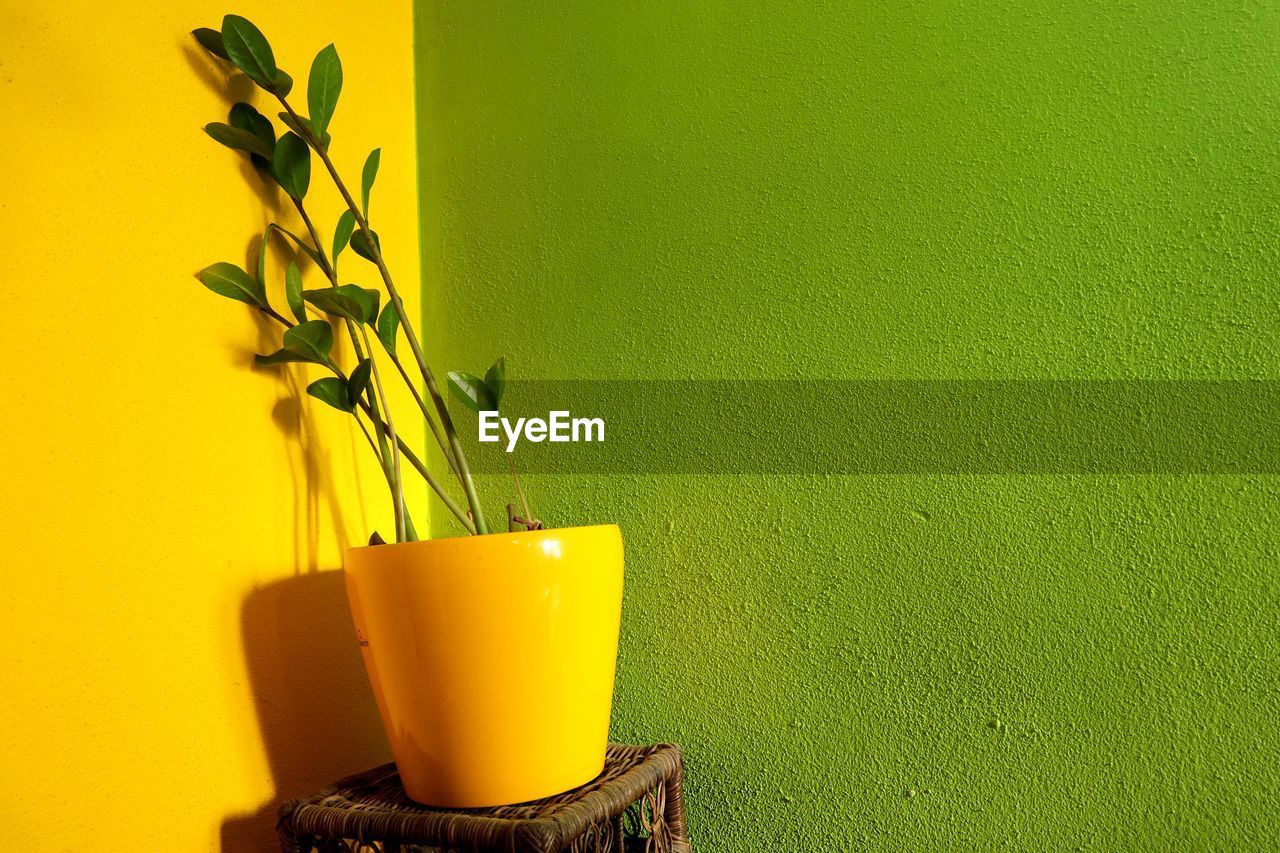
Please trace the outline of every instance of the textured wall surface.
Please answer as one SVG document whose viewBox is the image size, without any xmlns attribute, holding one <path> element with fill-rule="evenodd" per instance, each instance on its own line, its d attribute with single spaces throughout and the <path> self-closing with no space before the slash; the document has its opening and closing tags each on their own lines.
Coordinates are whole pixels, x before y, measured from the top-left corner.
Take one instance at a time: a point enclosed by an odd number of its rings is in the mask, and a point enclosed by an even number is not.
<svg viewBox="0 0 1280 853">
<path fill-rule="evenodd" d="M 376 467 L 364 463 L 362 439 L 323 406 L 296 402 L 308 371 L 253 371 L 252 353 L 279 345 L 278 333 L 255 323 L 246 307 L 209 293 L 192 276 L 214 260 L 247 263 L 270 216 L 300 231 L 281 194 L 267 190 L 242 156 L 218 146 L 200 130 L 206 122 L 225 121 L 231 102 L 251 97 L 268 116 L 277 112 L 240 74 L 231 79 L 187 34 L 197 26 L 218 26 L 228 6 L 203 0 L 102 5 L 75 0 L 0 4 L 0 109 L 7 138 L 0 195 L 0 277 L 18 308 L 8 317 L 6 368 L 0 372 L 0 568 L 6 583 L 0 602 L 0 812 L 12 846 L 25 850 L 272 851 L 277 803 L 386 758 L 387 752 L 353 635 L 340 572 L 341 547 L 389 518 Z M 320 0 L 305 9 L 276 0 L 252 0 L 235 9 L 265 29 L 304 106 L 307 70 L 316 51 L 335 39 L 346 64 L 346 86 L 331 127 L 338 168 L 356 176 L 370 147 L 383 145 L 382 168 L 373 208 L 391 263 L 413 282 L 418 258 L 409 4 L 388 4 L 375 16 L 353 16 L 349 3 Z M 316 168 L 307 205 L 326 236 L 337 219 L 339 201 Z M 269 294 L 282 306 L 284 255 L 271 256 Z"/>
<path fill-rule="evenodd" d="M 441 364 L 480 372 L 499 352 L 525 377 L 1244 378 L 1277 376 L 1280 317 L 1280 11 L 1274 3 L 785 3 L 770 10 L 664 0 L 632 5 L 417 1 L 417 63 L 427 320 Z M 676 739 L 688 748 L 691 822 L 700 850 L 1266 848 L 1280 833 L 1276 680 L 1280 484 L 1268 477 L 664 477 L 657 459 L 651 476 L 534 479 L 529 490 L 539 512 L 554 524 L 618 521 L 628 542 L 628 577 L 614 735 L 622 739 Z M 733 441 L 709 426 L 689 441 Z"/>
</svg>

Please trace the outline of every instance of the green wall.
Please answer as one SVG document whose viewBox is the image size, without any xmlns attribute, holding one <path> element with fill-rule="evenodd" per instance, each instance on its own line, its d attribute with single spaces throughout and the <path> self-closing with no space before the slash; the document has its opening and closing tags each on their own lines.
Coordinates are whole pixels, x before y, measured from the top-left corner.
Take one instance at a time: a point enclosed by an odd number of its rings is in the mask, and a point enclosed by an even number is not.
<svg viewBox="0 0 1280 853">
<path fill-rule="evenodd" d="M 440 364 L 479 372 L 501 352 L 519 377 L 1248 378 L 1280 375 L 1280 9 L 1273 3 L 832 3 L 797 0 L 783 4 L 450 2 L 419 0 L 416 38 L 428 332 Z M 1280 483 L 1267 476 L 985 476 L 532 477 L 531 498 L 553 524 L 618 521 L 628 544 L 628 579 L 613 736 L 626 740 L 677 739 L 688 751 L 691 825 L 699 848 L 708 851 L 882 849 L 1263 849 L 1280 837 L 1277 631 Z"/>
</svg>

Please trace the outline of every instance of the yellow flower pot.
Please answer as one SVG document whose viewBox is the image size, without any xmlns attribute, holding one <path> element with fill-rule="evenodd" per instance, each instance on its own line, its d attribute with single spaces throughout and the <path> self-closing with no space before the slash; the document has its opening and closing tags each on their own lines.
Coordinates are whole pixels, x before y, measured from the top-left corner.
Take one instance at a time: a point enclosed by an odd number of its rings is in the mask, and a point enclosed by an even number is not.
<svg viewBox="0 0 1280 853">
<path fill-rule="evenodd" d="M 623 544 L 618 526 L 605 525 L 443 539 L 348 549 L 345 570 L 348 597 L 369 677 L 406 792 L 416 801 L 440 807 L 476 807 L 508 804 L 554 795 L 590 781 L 602 771 L 608 735 L 623 587 Z"/>
</svg>

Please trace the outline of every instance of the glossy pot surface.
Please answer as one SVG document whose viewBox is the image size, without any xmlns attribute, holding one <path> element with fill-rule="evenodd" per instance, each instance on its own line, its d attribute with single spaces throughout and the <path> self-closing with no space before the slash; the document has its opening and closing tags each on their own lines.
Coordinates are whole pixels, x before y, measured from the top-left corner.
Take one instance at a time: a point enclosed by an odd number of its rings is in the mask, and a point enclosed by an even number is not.
<svg viewBox="0 0 1280 853">
<path fill-rule="evenodd" d="M 602 771 L 608 735 L 623 587 L 623 544 L 618 526 L 607 525 L 444 539 L 348 549 L 345 570 L 348 597 L 368 673 L 406 792 L 416 801 L 442 807 L 494 806 L 550 796 L 588 782 Z"/>
</svg>

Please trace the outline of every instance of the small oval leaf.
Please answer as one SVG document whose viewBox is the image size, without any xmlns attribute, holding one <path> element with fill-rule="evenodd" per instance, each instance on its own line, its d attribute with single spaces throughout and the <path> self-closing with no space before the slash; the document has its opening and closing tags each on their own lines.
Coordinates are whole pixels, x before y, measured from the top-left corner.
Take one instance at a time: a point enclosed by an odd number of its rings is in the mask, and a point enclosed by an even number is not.
<svg viewBox="0 0 1280 853">
<path fill-rule="evenodd" d="M 241 102 L 236 104 L 232 107 L 228 121 L 231 127 L 246 131 L 257 137 L 267 149 L 265 156 L 260 154 L 255 159 L 255 164 L 263 166 L 269 165 L 271 153 L 274 149 L 276 139 L 274 126 L 268 118 L 264 116 L 249 104 Z"/>
<path fill-rule="evenodd" d="M 464 372 L 449 372 L 448 377 L 450 390 L 459 401 L 470 410 L 474 412 L 487 411 L 493 411 L 497 409 L 497 405 L 484 381 L 475 375 Z"/>
<path fill-rule="evenodd" d="M 368 323 L 376 318 L 380 293 L 374 290 L 361 288 L 353 284 L 348 284 L 340 287 L 304 291 L 303 298 L 309 303 L 326 313 L 344 318 L 360 324 Z"/>
<path fill-rule="evenodd" d="M 338 257 L 347 246 L 355 227 L 355 220 L 351 210 L 347 209 L 342 212 L 334 234 L 332 257 L 334 272 L 336 276 Z"/>
<path fill-rule="evenodd" d="M 489 369 L 485 377 L 485 384 L 489 388 L 494 404 L 494 409 L 498 408 L 505 391 L 506 377 L 505 357 L 499 357 Z"/>
<path fill-rule="evenodd" d="M 333 343 L 333 329 L 327 321 L 318 319 L 303 322 L 285 331 L 283 338 L 284 348 L 312 362 L 328 365 Z"/>
<path fill-rule="evenodd" d="M 302 296 L 305 301 L 326 314 L 359 323 L 362 314 L 362 310 L 359 304 L 345 296 L 336 292 L 334 288 L 321 289 L 304 291 Z"/>
<path fill-rule="evenodd" d="M 319 138 L 321 143 L 321 149 L 327 151 L 332 137 L 327 131 L 321 134 L 317 134 L 309 119 L 301 116 L 300 121 L 296 120 L 288 112 L 282 112 L 277 115 L 288 128 L 301 137 L 306 138 Z"/>
<path fill-rule="evenodd" d="M 259 307 L 265 308 L 267 304 L 265 290 L 262 285 L 246 272 L 234 264 L 220 261 L 207 267 L 197 274 L 198 279 L 212 291 L 226 297 Z"/>
<path fill-rule="evenodd" d="M 389 302 L 382 310 L 377 322 L 377 336 L 387 352 L 394 357 L 396 353 L 396 341 L 399 322 L 399 315 L 394 305 Z"/>
<path fill-rule="evenodd" d="M 277 72 L 274 56 L 268 41 L 259 29 L 245 18 L 234 15 L 226 15 L 223 20 L 221 33 L 223 45 L 231 61 L 257 84 L 268 89 L 273 85 Z"/>
<path fill-rule="evenodd" d="M 326 377 L 309 384 L 306 390 L 308 394 L 341 411 L 349 412 L 353 411 L 353 406 L 348 400 L 347 383 L 337 377 Z"/>
<path fill-rule="evenodd" d="M 366 323 L 372 323 L 377 319 L 381 293 L 378 290 L 360 287 L 354 284 L 346 284 L 334 289 L 339 293 L 356 302 L 361 308 L 362 313 L 361 322 Z"/>
<path fill-rule="evenodd" d="M 319 257 L 309 244 L 298 236 L 277 224 L 273 226 L 275 230 L 291 239 L 297 248 L 301 251 L 308 257 L 318 266 L 322 266 Z"/>
<path fill-rule="evenodd" d="M 209 52 L 225 60 L 229 60 L 230 58 L 224 46 L 221 33 L 211 28 L 204 27 L 193 30 L 192 34 L 201 45 Z"/>
<path fill-rule="evenodd" d="M 313 61 L 310 71 L 307 95 L 310 120 L 314 128 L 321 133 L 325 133 L 335 111 L 343 82 L 342 67 L 335 45 L 330 44 L 319 52 Z"/>
<path fill-rule="evenodd" d="M 364 358 L 351 373 L 347 384 L 348 392 L 348 401 L 353 410 L 360 398 L 364 393 L 370 381 L 372 362 L 370 358 Z"/>
<path fill-rule="evenodd" d="M 371 190 L 374 184 L 380 163 L 380 149 L 374 149 L 368 156 L 363 167 L 362 176 L 362 212 L 367 221 Z"/>
<path fill-rule="evenodd" d="M 376 263 L 374 254 L 367 241 L 363 230 L 357 230 L 351 235 L 350 242 L 351 248 L 356 254 L 365 259 Z M 380 254 L 380 240 L 376 231 L 369 230 L 373 237 L 373 242 Z"/>
<path fill-rule="evenodd" d="M 259 366 L 271 366 L 289 363 L 297 363 L 301 362 L 310 363 L 311 359 L 305 358 L 295 353 L 285 349 L 280 349 L 274 353 L 267 355 L 255 354 L 255 364 Z"/>
<path fill-rule="evenodd" d="M 259 284 L 263 286 L 265 293 L 265 266 L 268 253 L 270 235 L 274 229 L 274 225 L 269 224 L 265 230 L 260 241 L 257 258 L 256 275 Z"/>
<path fill-rule="evenodd" d="M 286 297 L 288 306 L 299 323 L 306 322 L 308 320 L 302 295 L 302 278 L 296 263 L 291 261 L 286 271 Z"/>
<path fill-rule="evenodd" d="M 308 188 L 310 176 L 310 150 L 302 138 L 293 133 L 286 133 L 276 144 L 272 157 L 272 173 L 279 185 L 293 198 L 299 200 L 304 198 Z"/>
<path fill-rule="evenodd" d="M 210 123 L 203 128 L 207 134 L 216 141 L 229 148 L 246 151 L 269 160 L 274 152 L 254 133 L 222 123 Z"/>
<path fill-rule="evenodd" d="M 278 69 L 272 85 L 271 90 L 280 97 L 285 97 L 291 92 L 294 82 L 292 77 L 282 70 Z"/>
</svg>

